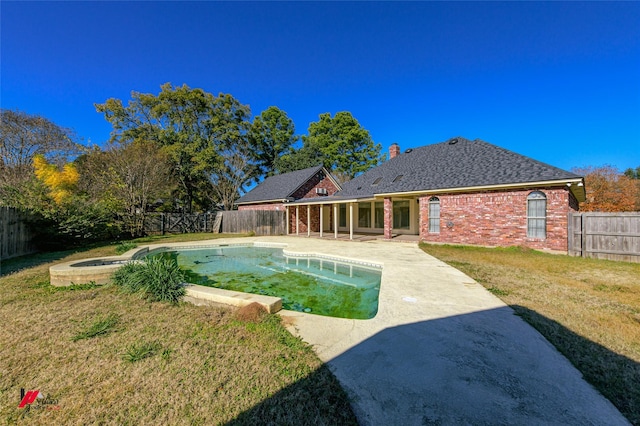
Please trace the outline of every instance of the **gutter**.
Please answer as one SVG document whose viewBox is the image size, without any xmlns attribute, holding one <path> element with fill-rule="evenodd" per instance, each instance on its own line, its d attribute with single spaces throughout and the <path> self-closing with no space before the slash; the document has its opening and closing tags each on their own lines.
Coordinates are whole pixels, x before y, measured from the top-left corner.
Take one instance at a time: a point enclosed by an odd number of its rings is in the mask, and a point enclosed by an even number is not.
<svg viewBox="0 0 640 426">
<path fill-rule="evenodd" d="M 568 186 L 570 190 L 579 202 L 585 201 L 586 197 L 583 178 L 576 178 L 574 179 L 528 182 L 513 184 L 488 185 L 467 187 L 445 188 L 441 189 L 409 191 L 400 192 L 380 193 L 373 194 L 376 197 L 397 197 L 419 195 L 430 195 L 446 193 L 476 192 L 492 190 L 517 189 L 532 187 L 549 186 Z M 578 188 L 582 189 L 581 192 Z"/>
</svg>

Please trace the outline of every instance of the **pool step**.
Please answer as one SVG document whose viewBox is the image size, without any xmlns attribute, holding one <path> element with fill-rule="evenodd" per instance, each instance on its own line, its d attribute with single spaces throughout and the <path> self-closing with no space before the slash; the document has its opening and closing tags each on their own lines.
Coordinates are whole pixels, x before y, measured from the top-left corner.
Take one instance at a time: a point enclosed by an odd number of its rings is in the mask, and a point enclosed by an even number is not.
<svg viewBox="0 0 640 426">
<path fill-rule="evenodd" d="M 186 288 L 186 295 L 195 298 L 234 306 L 241 307 L 256 302 L 263 306 L 270 313 L 275 313 L 282 309 L 282 302 L 281 298 L 271 296 L 259 295 L 203 286 L 189 284 Z"/>
</svg>

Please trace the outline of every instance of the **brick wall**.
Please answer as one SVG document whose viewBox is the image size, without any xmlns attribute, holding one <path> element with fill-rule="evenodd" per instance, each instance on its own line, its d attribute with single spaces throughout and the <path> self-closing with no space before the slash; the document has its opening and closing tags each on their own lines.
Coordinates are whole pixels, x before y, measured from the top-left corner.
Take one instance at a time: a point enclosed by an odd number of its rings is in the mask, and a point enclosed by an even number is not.
<svg viewBox="0 0 640 426">
<path fill-rule="evenodd" d="M 526 190 L 464 194 L 446 194 L 438 195 L 440 202 L 440 233 L 428 233 L 429 196 L 420 198 L 420 241 L 494 246 L 510 246 L 519 245 L 536 249 L 567 250 L 567 230 L 568 212 L 576 210 L 575 200 L 567 188 L 540 189 L 547 196 L 547 223 L 545 239 L 527 238 L 527 196 L 538 188 Z"/>
<path fill-rule="evenodd" d="M 296 206 L 289 206 L 290 212 L 289 228 L 291 234 L 296 234 L 296 227 L 299 227 L 299 234 L 307 233 L 307 206 L 302 204 L 299 208 L 299 218 L 296 217 Z M 321 205 L 311 205 L 311 219 L 310 223 L 312 232 L 319 232 L 320 228 L 319 211 Z"/>
<path fill-rule="evenodd" d="M 304 198 L 314 198 L 319 196 L 316 192 L 316 188 L 322 188 L 326 189 L 329 196 L 334 194 L 338 189 L 327 175 L 322 171 L 321 171 L 311 178 L 297 190 L 292 195 L 296 200 Z"/>
</svg>

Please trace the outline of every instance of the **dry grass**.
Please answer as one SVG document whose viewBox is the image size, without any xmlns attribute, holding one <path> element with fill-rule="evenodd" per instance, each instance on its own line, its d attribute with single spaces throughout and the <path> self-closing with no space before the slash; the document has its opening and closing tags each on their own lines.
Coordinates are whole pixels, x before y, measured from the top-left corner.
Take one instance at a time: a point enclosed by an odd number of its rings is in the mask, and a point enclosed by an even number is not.
<svg viewBox="0 0 640 426">
<path fill-rule="evenodd" d="M 335 378 L 319 360 L 309 346 L 287 332 L 276 315 L 254 315 L 251 321 L 241 321 L 232 309 L 216 307 L 199 307 L 186 303 L 175 305 L 148 302 L 135 295 L 123 294 L 114 286 L 95 287 L 90 285 L 57 290 L 48 284 L 48 268 L 51 264 L 76 258 L 115 254 L 115 244 L 82 252 L 40 255 L 4 262 L 0 288 L 0 423 L 19 424 L 313 424 L 355 424 L 355 419 L 345 395 Z M 30 390 L 38 389 L 48 397 L 57 400 L 58 410 L 36 409 L 17 409 L 21 387 Z M 193 240 L 182 236 L 164 241 Z"/>
<path fill-rule="evenodd" d="M 496 249 L 421 244 L 424 251 L 465 272 L 513 308 L 515 312 L 537 329 L 583 373 L 584 377 L 612 402 L 633 424 L 640 425 L 640 264 L 578 258 L 544 253 L 520 248 Z"/>
</svg>

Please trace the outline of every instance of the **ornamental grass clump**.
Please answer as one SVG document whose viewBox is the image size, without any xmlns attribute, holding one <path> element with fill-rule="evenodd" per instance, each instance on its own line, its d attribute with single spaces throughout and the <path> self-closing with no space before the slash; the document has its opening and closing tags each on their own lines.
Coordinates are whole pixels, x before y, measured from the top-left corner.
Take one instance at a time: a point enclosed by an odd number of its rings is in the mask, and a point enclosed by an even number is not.
<svg viewBox="0 0 640 426">
<path fill-rule="evenodd" d="M 185 295 L 186 291 L 184 287 L 185 277 L 184 273 L 180 269 L 175 259 L 163 257 L 150 257 L 143 261 L 129 262 L 114 273 L 113 282 L 124 290 L 131 293 L 141 292 L 148 298 L 154 301 L 162 301 L 176 303 Z"/>
</svg>

